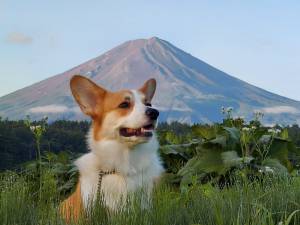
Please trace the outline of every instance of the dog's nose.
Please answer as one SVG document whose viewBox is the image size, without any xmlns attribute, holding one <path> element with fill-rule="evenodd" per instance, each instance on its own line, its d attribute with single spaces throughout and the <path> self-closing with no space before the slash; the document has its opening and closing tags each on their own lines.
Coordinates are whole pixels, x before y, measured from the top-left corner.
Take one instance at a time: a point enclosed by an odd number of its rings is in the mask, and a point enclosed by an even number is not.
<svg viewBox="0 0 300 225">
<path fill-rule="evenodd" d="M 146 111 L 146 115 L 152 120 L 156 120 L 157 119 L 159 115 L 159 111 L 153 108 L 147 108 Z"/>
</svg>

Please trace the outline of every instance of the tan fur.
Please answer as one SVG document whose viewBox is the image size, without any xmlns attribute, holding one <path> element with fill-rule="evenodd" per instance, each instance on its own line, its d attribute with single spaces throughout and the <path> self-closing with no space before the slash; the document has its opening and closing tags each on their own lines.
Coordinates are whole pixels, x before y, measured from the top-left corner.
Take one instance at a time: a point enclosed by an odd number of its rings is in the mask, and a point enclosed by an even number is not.
<svg viewBox="0 0 300 225">
<path fill-rule="evenodd" d="M 99 141 L 100 140 L 105 136 L 101 131 L 106 129 L 102 126 L 103 118 L 105 118 L 107 114 L 111 112 L 115 112 L 119 117 L 125 116 L 131 112 L 133 108 L 133 103 L 129 100 L 132 99 L 132 95 L 129 90 L 124 90 L 122 91 L 116 92 L 112 92 L 106 91 L 106 93 L 103 99 L 102 98 L 102 103 L 100 107 L 102 110 L 98 109 L 93 118 L 92 124 L 94 129 L 94 136 L 95 140 Z M 130 106 L 128 109 L 121 109 L 118 107 L 123 101 L 129 102 Z"/>
<path fill-rule="evenodd" d="M 60 210 L 61 214 L 65 220 L 68 224 L 72 221 L 78 221 L 78 220 L 82 215 L 83 211 L 83 207 L 81 195 L 80 181 L 77 185 L 76 190 L 72 195 L 60 204 Z"/>
</svg>

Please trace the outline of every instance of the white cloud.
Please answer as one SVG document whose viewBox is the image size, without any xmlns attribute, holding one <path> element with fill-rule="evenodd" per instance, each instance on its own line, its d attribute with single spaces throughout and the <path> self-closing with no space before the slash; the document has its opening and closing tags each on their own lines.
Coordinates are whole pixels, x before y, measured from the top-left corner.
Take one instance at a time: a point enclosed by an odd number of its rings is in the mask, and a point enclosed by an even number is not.
<svg viewBox="0 0 300 225">
<path fill-rule="evenodd" d="M 33 42 L 33 38 L 25 34 L 18 32 L 12 32 L 8 34 L 6 38 L 6 41 L 13 44 L 23 44 L 21 45 L 31 44 Z"/>
<path fill-rule="evenodd" d="M 53 105 L 49 105 L 34 107 L 29 109 L 29 112 L 32 113 L 62 113 L 70 111 L 72 111 L 74 110 L 62 105 L 58 105 L 52 104 Z"/>
<path fill-rule="evenodd" d="M 285 113 L 296 114 L 300 113 L 300 110 L 294 107 L 288 106 L 274 106 L 272 107 L 268 107 L 262 108 L 258 111 L 260 111 L 266 114 L 280 114 Z"/>
<path fill-rule="evenodd" d="M 176 107 L 172 107 L 168 108 L 163 106 L 154 106 L 155 108 L 161 111 L 173 111 L 188 112 L 192 112 L 193 110 L 189 108 L 185 107 L 185 108 Z"/>
</svg>

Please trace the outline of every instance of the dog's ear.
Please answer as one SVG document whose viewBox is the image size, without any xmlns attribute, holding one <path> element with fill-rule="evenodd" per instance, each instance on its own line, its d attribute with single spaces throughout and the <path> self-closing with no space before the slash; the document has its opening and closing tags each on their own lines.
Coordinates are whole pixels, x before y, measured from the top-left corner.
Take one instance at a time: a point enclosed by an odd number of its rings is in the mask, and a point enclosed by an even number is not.
<svg viewBox="0 0 300 225">
<path fill-rule="evenodd" d="M 147 80 L 144 84 L 139 90 L 140 91 L 145 94 L 146 102 L 151 102 L 152 99 L 154 95 L 156 88 L 156 80 L 152 78 L 152 79 Z"/>
<path fill-rule="evenodd" d="M 75 99 L 84 113 L 90 116 L 93 116 L 97 114 L 101 109 L 101 107 L 96 107 L 103 101 L 105 94 L 107 91 L 103 88 L 99 86 L 87 78 L 79 75 L 74 75 L 70 81 L 70 87 L 73 95 Z"/>
</svg>

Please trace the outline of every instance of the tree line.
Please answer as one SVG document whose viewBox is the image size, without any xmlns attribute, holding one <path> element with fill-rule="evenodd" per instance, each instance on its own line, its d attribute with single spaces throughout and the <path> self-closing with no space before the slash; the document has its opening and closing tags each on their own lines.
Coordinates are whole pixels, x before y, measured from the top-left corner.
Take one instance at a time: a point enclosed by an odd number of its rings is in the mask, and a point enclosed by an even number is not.
<svg viewBox="0 0 300 225">
<path fill-rule="evenodd" d="M 23 120 L 16 121 L 4 120 L 0 118 L 0 170 L 17 169 L 23 164 L 29 161 L 36 159 L 36 146 L 32 132 L 26 126 Z M 84 153 L 88 151 L 86 144 L 85 138 L 90 126 L 90 122 L 86 121 L 74 121 L 61 120 L 48 124 L 47 123 L 46 131 L 41 140 L 41 147 L 42 153 L 49 152 L 58 153 L 63 151 L 75 154 Z M 204 126 L 199 124 L 189 125 L 176 122 L 168 123 L 163 122 L 158 125 L 157 132 L 159 141 L 161 145 L 172 144 L 179 144 L 189 142 L 193 137 L 192 129 L 196 126 Z M 298 125 L 287 126 L 290 139 L 298 146 L 300 146 L 300 129 Z M 32 124 L 39 124 L 38 120 Z"/>
</svg>

